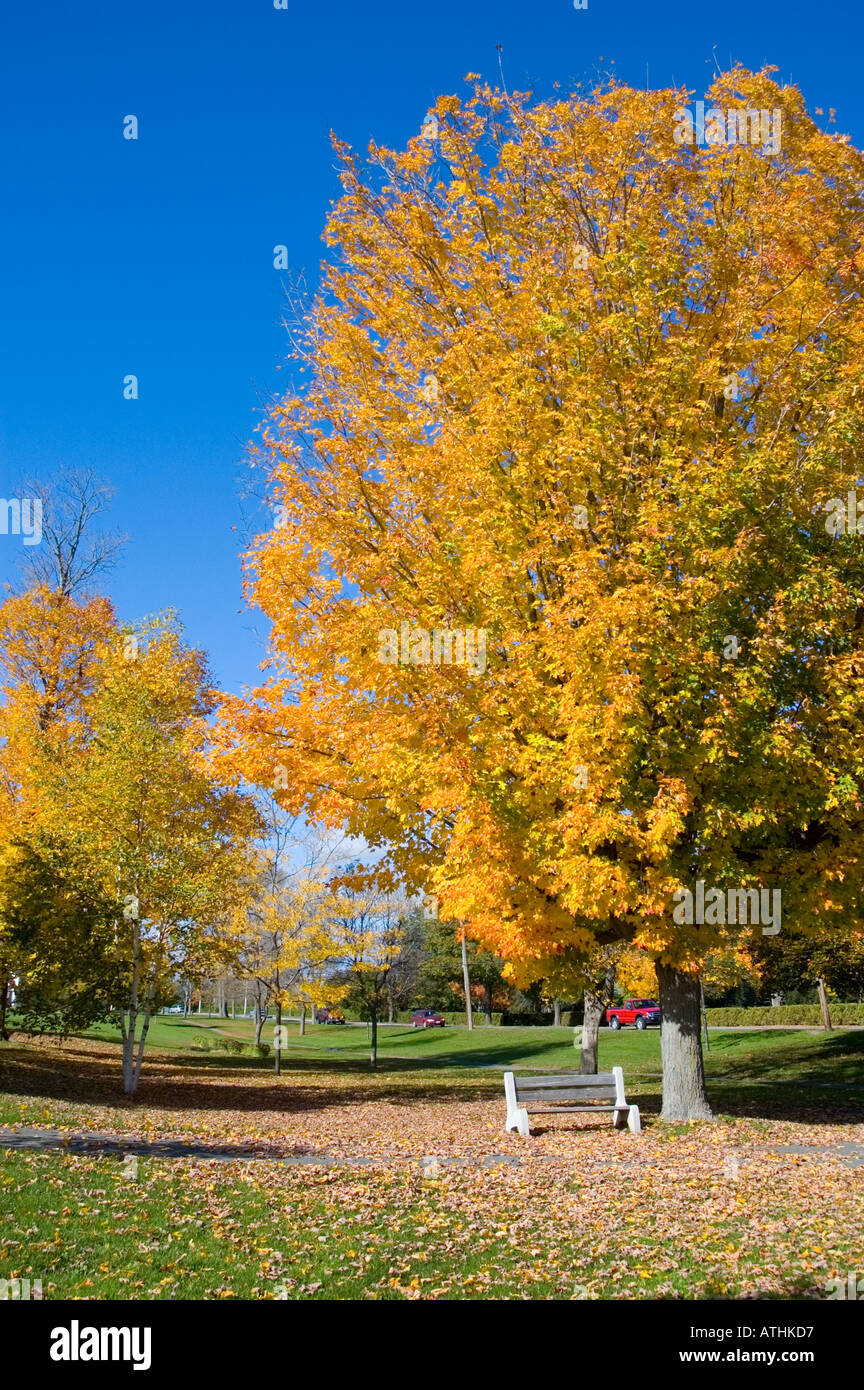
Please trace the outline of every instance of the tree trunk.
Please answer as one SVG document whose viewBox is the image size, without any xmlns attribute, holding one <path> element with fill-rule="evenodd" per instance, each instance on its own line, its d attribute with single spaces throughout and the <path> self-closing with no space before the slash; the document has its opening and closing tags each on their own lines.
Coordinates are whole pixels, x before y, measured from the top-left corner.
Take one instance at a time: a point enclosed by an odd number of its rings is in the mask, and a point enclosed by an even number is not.
<svg viewBox="0 0 864 1390">
<path fill-rule="evenodd" d="M 377 1005 L 373 1002 L 370 1012 L 371 1036 L 370 1062 L 373 1069 L 377 1066 L 378 1032 Z"/>
<path fill-rule="evenodd" d="M 561 1001 L 557 998 L 553 1000 L 553 1026 L 557 1028 L 561 1026 Z"/>
<path fill-rule="evenodd" d="M 274 1040 L 274 1074 L 278 1077 L 281 1073 L 281 1030 L 282 1008 L 281 1000 L 276 1005 L 276 1010 Z"/>
<path fill-rule="evenodd" d="M 134 1070 L 134 1036 L 126 1029 L 123 1034 L 122 1047 L 122 1063 L 123 1085 L 124 1094 L 131 1096 L 135 1091 Z"/>
<path fill-rule="evenodd" d="M 817 987 L 818 995 L 823 1021 L 823 1025 L 826 1030 L 832 1030 L 832 1021 L 830 1015 L 827 994 L 824 981 L 821 977 L 817 979 Z"/>
<path fill-rule="evenodd" d="M 604 1011 L 604 1005 L 600 995 L 586 989 L 584 993 L 584 1019 L 582 1033 L 580 1064 L 580 1074 L 596 1074 L 598 1070 L 598 1053 L 599 1027 Z"/>
<path fill-rule="evenodd" d="M 304 1003 L 300 1009 L 299 1032 L 299 1036 L 305 1036 L 306 1011 L 306 1007 Z"/>
<path fill-rule="evenodd" d="M 128 1093 L 133 1095 L 136 1093 L 144 1057 L 144 1051 L 152 1014 L 152 1001 L 155 985 L 150 989 L 145 1007 L 144 1020 L 137 1050 L 137 1054 L 134 1058 L 132 1077 L 132 1090 Z"/>
<path fill-rule="evenodd" d="M 658 963 L 656 967 L 661 1013 L 661 1045 L 663 1080 L 663 1102 L 661 1118 L 674 1123 L 713 1118 L 705 1087 L 703 1059 L 700 1037 L 699 981 L 697 975 Z"/>
<path fill-rule="evenodd" d="M 254 1044 L 256 1047 L 260 1046 L 264 1020 L 264 1012 L 262 1008 L 256 1004 L 255 1013 L 255 1023 Z"/>
<path fill-rule="evenodd" d="M 484 1008 L 486 1021 L 487 1025 L 492 1026 L 493 1002 L 493 995 L 492 986 L 488 984 L 484 987 Z"/>
<path fill-rule="evenodd" d="M 9 1036 L 6 1026 L 7 1009 L 8 1001 L 8 993 L 10 985 L 10 979 L 5 970 L 0 973 L 0 1040 L 7 1041 Z"/>
<path fill-rule="evenodd" d="M 132 933 L 132 970 L 128 1014 L 128 1025 L 121 1022 L 123 1087 L 125 1094 L 129 1096 L 134 1094 L 136 1084 L 135 1069 L 135 1038 L 138 1010 L 140 958 L 140 923 L 136 918 L 131 921 Z"/>
<path fill-rule="evenodd" d="M 388 990 L 388 1023 L 392 1024 L 394 1021 L 395 1008 L 394 997 L 391 991 Z"/>
<path fill-rule="evenodd" d="M 466 1017 L 467 1027 L 470 1032 L 473 1028 L 473 1014 L 470 987 L 470 980 L 467 953 L 467 941 L 463 930 L 461 947 L 462 958 L 463 983 L 466 1002 Z"/>
</svg>

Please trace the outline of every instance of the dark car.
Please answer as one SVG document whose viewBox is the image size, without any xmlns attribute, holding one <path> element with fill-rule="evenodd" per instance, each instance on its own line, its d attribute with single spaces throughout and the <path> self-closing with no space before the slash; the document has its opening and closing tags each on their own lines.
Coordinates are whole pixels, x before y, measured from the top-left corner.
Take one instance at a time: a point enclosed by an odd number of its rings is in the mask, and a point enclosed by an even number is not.
<svg viewBox="0 0 864 1390">
<path fill-rule="evenodd" d="M 411 1023 L 412 1027 L 433 1027 L 446 1026 L 446 1021 L 439 1013 L 431 1009 L 420 1009 L 413 1012 L 411 1016 Z"/>
<path fill-rule="evenodd" d="M 339 1010 L 335 1010 L 319 1009 L 315 1015 L 315 1021 L 320 1024 L 345 1024 L 346 1020 L 343 1013 Z"/>
</svg>

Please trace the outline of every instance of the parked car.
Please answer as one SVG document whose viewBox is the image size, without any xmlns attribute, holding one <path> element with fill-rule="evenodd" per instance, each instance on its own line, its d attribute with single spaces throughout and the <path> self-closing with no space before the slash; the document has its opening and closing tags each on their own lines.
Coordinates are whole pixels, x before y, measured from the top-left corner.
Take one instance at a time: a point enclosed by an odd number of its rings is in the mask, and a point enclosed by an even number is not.
<svg viewBox="0 0 864 1390">
<path fill-rule="evenodd" d="M 420 1009 L 413 1012 L 411 1016 L 411 1023 L 412 1027 L 433 1027 L 446 1026 L 446 1021 L 439 1013 L 431 1009 Z"/>
<path fill-rule="evenodd" d="M 632 999 L 624 1001 L 623 1005 L 611 1007 L 606 1012 L 606 1020 L 609 1027 L 615 1030 L 627 1025 L 634 1025 L 640 1031 L 651 1025 L 659 1024 L 661 1020 L 660 1008 L 656 1001 L 648 999 Z"/>
<path fill-rule="evenodd" d="M 315 1022 L 321 1024 L 345 1024 L 346 1020 L 343 1013 L 339 1010 L 318 1009 L 315 1014 Z"/>
</svg>

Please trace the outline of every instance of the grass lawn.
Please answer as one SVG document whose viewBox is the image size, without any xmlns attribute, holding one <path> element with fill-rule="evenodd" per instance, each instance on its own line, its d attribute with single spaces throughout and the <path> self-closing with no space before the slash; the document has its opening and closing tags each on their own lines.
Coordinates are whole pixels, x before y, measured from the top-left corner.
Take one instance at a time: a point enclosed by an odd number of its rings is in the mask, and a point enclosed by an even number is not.
<svg viewBox="0 0 864 1390">
<path fill-rule="evenodd" d="M 369 1071 L 365 1028 L 312 1026 L 301 1039 L 291 1024 L 281 1079 L 272 1075 L 272 1060 L 195 1049 L 226 1034 L 246 1043 L 252 1036 L 248 1021 L 157 1019 L 137 1098 L 122 1097 L 117 1043 L 107 1028 L 79 1040 L 14 1040 L 0 1047 L 0 1123 L 107 1132 L 139 1140 L 166 1138 L 243 1146 L 265 1161 L 140 1158 L 134 1180 L 116 1156 L 0 1150 L 0 1278 L 41 1278 L 46 1298 L 608 1298 L 824 1297 L 826 1281 L 859 1265 L 864 1170 L 844 1164 L 839 1144 L 864 1141 L 864 1032 L 715 1032 L 706 1061 L 716 1124 L 674 1127 L 661 1125 L 659 1032 L 601 1032 L 600 1067 L 623 1064 L 628 1094 L 643 1109 L 644 1134 L 614 1131 L 606 1116 L 538 1116 L 531 1140 L 504 1134 L 501 1070 L 573 1067 L 572 1035 L 567 1029 L 381 1029 L 379 1069 Z M 285 1159 L 326 1153 L 338 1161 L 331 1167 L 292 1164 Z M 417 1162 L 421 1155 L 438 1155 L 441 1167 L 426 1177 Z"/>
</svg>

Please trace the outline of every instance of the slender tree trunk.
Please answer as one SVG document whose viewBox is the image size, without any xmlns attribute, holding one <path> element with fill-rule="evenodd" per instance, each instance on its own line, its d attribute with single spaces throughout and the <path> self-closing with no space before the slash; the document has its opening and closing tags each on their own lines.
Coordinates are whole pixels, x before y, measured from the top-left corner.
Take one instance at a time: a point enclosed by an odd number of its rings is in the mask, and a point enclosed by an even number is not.
<svg viewBox="0 0 864 1390">
<path fill-rule="evenodd" d="M 371 1040 L 370 1061 L 372 1069 L 375 1069 L 377 1065 L 378 1033 L 377 1002 L 373 1002 L 370 1011 L 371 1035 Z"/>
<path fill-rule="evenodd" d="M 493 1002 L 493 997 L 492 986 L 488 984 L 484 987 L 484 1008 L 486 1021 L 487 1025 L 492 1026 Z"/>
<path fill-rule="evenodd" d="M 260 1046 L 264 1020 L 264 1011 L 256 1002 L 255 1015 L 255 1023 L 254 1044 L 256 1047 Z"/>
<path fill-rule="evenodd" d="M 581 1039 L 580 1074 L 596 1074 L 598 1070 L 598 1054 L 599 1028 L 604 1010 L 603 1001 L 598 994 L 586 989 L 584 993 L 584 1018 Z"/>
<path fill-rule="evenodd" d="M 8 999 L 8 993 L 10 986 L 10 978 L 4 969 L 0 974 L 0 1040 L 7 1041 L 9 1036 L 6 1026 Z"/>
<path fill-rule="evenodd" d="M 818 995 L 823 1021 L 823 1025 L 826 1030 L 832 1030 L 832 1023 L 824 980 L 821 977 L 817 979 L 817 987 Z"/>
<path fill-rule="evenodd" d="M 466 1002 L 466 1015 L 467 1027 L 470 1032 L 473 1028 L 473 1014 L 470 987 L 470 981 L 467 952 L 467 941 L 463 930 L 461 947 L 462 959 L 463 982 Z"/>
<path fill-rule="evenodd" d="M 143 1025 L 134 1061 L 131 1094 L 136 1094 L 143 1062 L 145 1045 L 152 1015 L 152 1001 L 153 989 L 151 988 L 145 1008 Z"/>
<path fill-rule="evenodd" d="M 281 1074 L 281 1032 L 282 1006 L 281 1000 L 276 1003 L 275 1033 L 274 1034 L 274 1072 L 277 1077 Z"/>
<path fill-rule="evenodd" d="M 306 1012 L 306 1005 L 302 1004 L 300 1009 L 299 1032 L 299 1036 L 305 1036 Z"/>
<path fill-rule="evenodd" d="M 700 1038 L 699 981 L 696 975 L 658 963 L 656 968 L 661 1012 L 661 1045 L 663 1080 L 663 1102 L 661 1118 L 670 1122 L 713 1119 L 705 1087 L 703 1058 Z"/>
<path fill-rule="evenodd" d="M 557 998 L 553 1000 L 553 1026 L 557 1028 L 561 1026 L 561 1001 Z"/>
<path fill-rule="evenodd" d="M 613 997 L 616 971 L 614 964 L 607 968 L 601 985 L 595 992 L 587 988 L 584 993 L 584 1019 L 581 1038 L 580 1074 L 597 1074 L 598 1068 L 599 1029 L 606 1010 Z"/>
<path fill-rule="evenodd" d="M 122 1061 L 124 1093 L 130 1096 L 134 1094 L 136 1082 L 135 1073 L 135 1039 L 138 1011 L 140 956 L 140 926 L 138 920 L 133 920 L 131 924 L 132 928 L 132 971 L 128 1013 L 128 1025 L 122 1032 Z"/>
<path fill-rule="evenodd" d="M 388 1023 L 392 1024 L 394 1020 L 395 1007 L 393 993 L 388 988 Z"/>
</svg>

